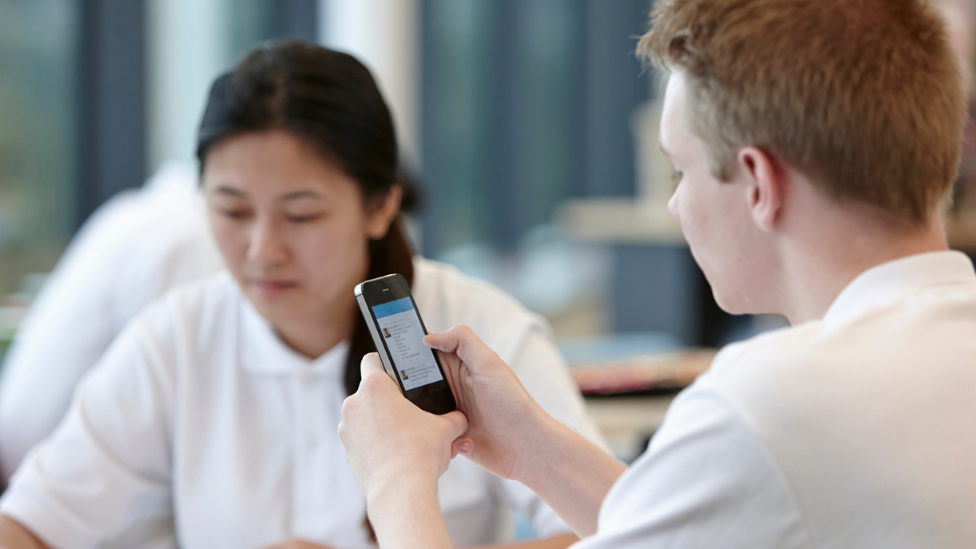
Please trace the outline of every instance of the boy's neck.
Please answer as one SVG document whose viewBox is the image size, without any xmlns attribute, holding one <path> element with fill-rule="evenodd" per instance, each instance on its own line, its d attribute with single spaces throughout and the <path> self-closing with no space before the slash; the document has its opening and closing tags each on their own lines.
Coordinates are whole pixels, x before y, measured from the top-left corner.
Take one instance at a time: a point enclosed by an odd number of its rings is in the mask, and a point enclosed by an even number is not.
<svg viewBox="0 0 976 549">
<path fill-rule="evenodd" d="M 786 294 L 783 312 L 792 325 L 821 319 L 839 294 L 856 278 L 869 269 L 897 259 L 928 252 L 945 251 L 948 247 L 941 223 L 936 219 L 927 228 L 898 230 L 872 219 L 861 216 L 839 215 L 809 232 L 793 240 L 791 246 L 784 246 L 784 270 Z"/>
</svg>

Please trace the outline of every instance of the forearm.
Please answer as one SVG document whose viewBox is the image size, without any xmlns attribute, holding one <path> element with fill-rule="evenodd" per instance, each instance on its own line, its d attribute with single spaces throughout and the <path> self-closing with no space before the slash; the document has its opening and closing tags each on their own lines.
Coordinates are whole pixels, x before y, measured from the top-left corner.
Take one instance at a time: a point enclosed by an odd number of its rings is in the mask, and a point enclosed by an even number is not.
<svg viewBox="0 0 976 549">
<path fill-rule="evenodd" d="M 372 494 L 367 494 L 367 504 L 368 514 L 376 534 L 378 545 L 386 549 L 449 549 L 453 547 L 438 502 L 436 481 L 432 483 L 419 481 L 406 476 L 385 483 Z"/>
<path fill-rule="evenodd" d="M 624 465 L 598 447 L 563 424 L 551 419 L 549 427 L 535 440 L 539 441 L 530 457 L 519 460 L 517 479 L 534 491 L 582 538 L 596 532 L 600 507 L 608 491 L 626 469 Z"/>
<path fill-rule="evenodd" d="M 5 515 L 0 515 L 0 549 L 49 549 L 46 545 L 17 521 Z"/>
</svg>

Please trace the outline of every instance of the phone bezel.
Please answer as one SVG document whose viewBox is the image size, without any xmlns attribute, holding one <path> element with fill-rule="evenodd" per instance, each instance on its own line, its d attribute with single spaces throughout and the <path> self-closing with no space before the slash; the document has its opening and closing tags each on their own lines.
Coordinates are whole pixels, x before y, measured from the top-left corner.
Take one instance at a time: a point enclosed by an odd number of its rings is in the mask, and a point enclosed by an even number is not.
<svg viewBox="0 0 976 549">
<path fill-rule="evenodd" d="M 362 313 L 369 326 L 374 343 L 383 361 L 388 374 L 395 379 L 401 391 L 407 399 L 426 411 L 436 414 L 443 414 L 457 409 L 457 405 L 441 363 L 436 352 L 431 352 L 442 377 L 441 380 L 409 390 L 405 389 L 390 351 L 384 337 L 380 336 L 380 328 L 372 307 L 405 298 L 409 298 L 425 336 L 428 332 L 425 324 L 405 278 L 399 274 L 392 274 L 382 277 L 366 281 L 356 286 L 355 294 Z"/>
</svg>

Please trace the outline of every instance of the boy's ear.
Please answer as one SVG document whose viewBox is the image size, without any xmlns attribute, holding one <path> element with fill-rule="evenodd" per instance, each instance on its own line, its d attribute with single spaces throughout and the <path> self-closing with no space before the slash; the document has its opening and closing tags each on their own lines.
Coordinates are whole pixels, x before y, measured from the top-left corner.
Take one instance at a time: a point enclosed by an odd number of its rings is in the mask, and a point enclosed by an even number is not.
<svg viewBox="0 0 976 549">
<path fill-rule="evenodd" d="M 759 229 L 765 232 L 769 232 L 773 230 L 781 215 L 785 197 L 787 183 L 786 172 L 782 169 L 776 157 L 757 147 L 751 146 L 740 149 L 737 155 L 737 161 L 748 182 L 746 199 L 749 210 L 754 222 Z"/>
</svg>

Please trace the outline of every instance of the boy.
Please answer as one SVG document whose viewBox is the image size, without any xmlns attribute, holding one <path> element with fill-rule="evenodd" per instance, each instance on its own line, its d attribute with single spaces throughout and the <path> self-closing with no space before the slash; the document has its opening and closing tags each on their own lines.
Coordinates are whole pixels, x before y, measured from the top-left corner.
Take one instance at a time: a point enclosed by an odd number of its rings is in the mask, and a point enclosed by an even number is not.
<svg viewBox="0 0 976 549">
<path fill-rule="evenodd" d="M 710 370 L 676 400 L 650 448 L 629 471 L 544 414 L 499 359 L 463 326 L 428 337 L 428 344 L 442 351 L 461 410 L 440 418 L 424 414 L 401 398 L 375 358 L 366 357 L 361 390 L 345 402 L 340 430 L 382 547 L 448 547 L 436 507 L 436 478 L 458 451 L 498 474 L 521 481 L 538 493 L 582 536 L 585 548 L 674 547 L 976 547 L 976 429 L 976 275 L 968 257 L 948 250 L 938 217 L 958 168 L 965 108 L 959 68 L 938 15 L 922 0 L 672 0 L 659 3 L 638 53 L 670 71 L 660 139 L 680 181 L 670 206 L 721 307 L 732 313 L 780 313 L 794 326 L 723 349 Z M 395 453 L 405 459 L 376 459 Z"/>
</svg>

